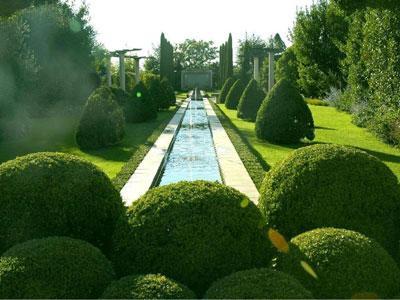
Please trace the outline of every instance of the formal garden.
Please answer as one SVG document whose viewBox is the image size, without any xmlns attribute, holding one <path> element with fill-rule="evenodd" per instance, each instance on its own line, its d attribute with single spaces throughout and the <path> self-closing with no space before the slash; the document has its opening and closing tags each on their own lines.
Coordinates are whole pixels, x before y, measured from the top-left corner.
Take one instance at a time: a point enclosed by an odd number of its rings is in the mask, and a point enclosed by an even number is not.
<svg viewBox="0 0 400 300">
<path fill-rule="evenodd" d="M 97 41 L 97 35 L 89 20 L 89 6 L 74 8 L 71 3 L 57 0 L 0 1 L 0 298 L 9 299 L 389 299 L 400 299 L 400 6 L 397 0 L 318 0 L 308 8 L 299 8 L 294 25 L 290 30 L 290 47 L 277 33 L 266 40 L 254 34 L 248 34 L 236 44 L 231 33 L 219 48 L 211 41 L 188 39 L 175 44 L 162 32 L 151 54 L 142 57 L 138 48 L 110 50 Z"/>
</svg>

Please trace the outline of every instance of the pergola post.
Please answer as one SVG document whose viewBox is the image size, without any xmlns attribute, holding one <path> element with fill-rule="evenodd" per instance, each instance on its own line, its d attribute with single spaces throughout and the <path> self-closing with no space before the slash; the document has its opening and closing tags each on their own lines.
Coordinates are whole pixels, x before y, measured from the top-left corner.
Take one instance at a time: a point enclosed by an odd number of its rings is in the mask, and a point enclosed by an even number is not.
<svg viewBox="0 0 400 300">
<path fill-rule="evenodd" d="M 112 86 L 112 82 L 111 65 L 111 56 L 107 57 L 106 69 L 107 77 L 107 84 L 110 88 Z"/>
<path fill-rule="evenodd" d="M 271 91 L 275 83 L 274 70 L 274 63 L 275 65 L 274 57 L 274 53 L 275 52 L 271 51 L 269 53 L 269 73 L 268 80 L 269 78 L 268 85 L 268 91 Z"/>
<path fill-rule="evenodd" d="M 125 91 L 126 89 L 126 82 L 125 65 L 125 54 L 124 52 L 120 52 L 119 55 L 119 61 L 120 79 L 120 88 Z"/>
<path fill-rule="evenodd" d="M 260 58 L 258 56 L 254 56 L 254 79 L 258 82 L 260 82 Z"/>
</svg>

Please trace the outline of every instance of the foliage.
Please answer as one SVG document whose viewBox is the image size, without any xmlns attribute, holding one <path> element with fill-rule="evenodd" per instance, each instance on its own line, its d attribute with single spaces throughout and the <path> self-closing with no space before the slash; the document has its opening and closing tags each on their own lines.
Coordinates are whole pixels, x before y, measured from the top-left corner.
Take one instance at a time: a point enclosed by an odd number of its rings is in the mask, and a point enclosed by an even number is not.
<svg viewBox="0 0 400 300">
<path fill-rule="evenodd" d="M 245 40 L 239 40 L 238 52 L 237 55 L 238 67 L 238 71 L 240 78 L 243 82 L 248 82 L 252 78 L 253 72 L 253 64 L 252 49 L 257 49 L 264 48 L 268 45 L 262 38 L 254 34 L 249 37 L 246 36 Z"/>
<path fill-rule="evenodd" d="M 231 77 L 229 77 L 225 82 L 222 88 L 218 99 L 218 103 L 225 103 L 226 98 L 231 88 L 235 82 L 235 80 Z"/>
<path fill-rule="evenodd" d="M 321 106 L 329 106 L 329 103 L 325 100 L 316 99 L 306 98 L 305 101 L 308 105 Z"/>
<path fill-rule="evenodd" d="M 225 83 L 227 79 L 231 78 L 233 75 L 233 56 L 232 35 L 230 34 L 227 42 L 220 46 L 219 53 L 219 73 L 220 71 L 219 78 L 221 88 L 224 83 Z"/>
<path fill-rule="evenodd" d="M 170 105 L 170 101 L 167 96 L 166 98 L 166 93 L 161 83 L 160 76 L 149 73 L 143 75 L 142 80 L 144 85 L 148 90 L 154 102 L 153 102 L 157 110 L 162 109 L 168 109 Z"/>
<path fill-rule="evenodd" d="M 347 11 L 351 13 L 352 12 L 368 7 L 377 8 L 395 9 L 399 9 L 400 7 L 400 3 L 396 0 L 378 0 L 380 1 L 372 0 L 334 0 L 334 2 L 338 4 L 338 6 Z"/>
<path fill-rule="evenodd" d="M 293 47 L 289 47 L 289 48 L 285 50 L 285 51 L 276 63 L 275 78 L 278 83 L 281 79 L 285 79 L 289 81 L 292 85 L 297 86 L 297 83 L 299 79 L 298 67 L 298 63 L 295 52 Z"/>
<path fill-rule="evenodd" d="M 146 71 L 156 75 L 159 75 L 160 73 L 160 46 L 155 46 L 153 45 L 152 53 L 147 57 L 144 64 L 144 68 Z"/>
<path fill-rule="evenodd" d="M 393 255 L 397 255 L 400 234 L 398 213 L 399 209 L 400 189 L 396 177 L 388 167 L 376 158 L 358 149 L 336 145 L 315 145 L 296 150 L 281 163 L 275 166 L 266 176 L 262 186 L 259 206 L 267 221 L 267 225 L 277 229 L 288 238 L 292 238 L 302 232 L 317 228 L 330 226 L 355 230 L 375 239 Z"/>
<path fill-rule="evenodd" d="M 258 225 L 263 221 L 257 208 L 247 197 L 233 189 L 220 184 L 202 181 L 195 182 L 184 182 L 156 188 L 149 191 L 131 206 L 128 211 L 128 227 L 123 221 L 115 234 L 115 251 L 113 256 L 115 264 L 121 276 L 134 272 L 139 273 L 161 273 L 186 285 L 200 295 L 216 279 L 242 269 L 264 266 L 272 254 L 269 246 Z"/>
<path fill-rule="evenodd" d="M 276 143 L 287 144 L 291 144 L 298 143 L 300 139 L 307 137 L 310 141 L 314 139 L 314 121 L 310 110 L 296 88 L 287 80 L 283 79 L 275 85 L 273 89 L 269 93 L 263 102 L 258 112 L 255 127 L 256 134 L 259 139 L 265 140 Z"/>
<path fill-rule="evenodd" d="M 176 54 L 176 60 L 179 60 L 181 62 L 183 69 L 207 69 L 210 65 L 217 57 L 217 47 L 215 47 L 213 41 L 207 41 L 201 40 L 197 41 L 193 39 L 186 39 L 184 42 L 177 45 L 175 50 Z"/>
<path fill-rule="evenodd" d="M 331 4 L 326 0 L 320 0 L 308 9 L 298 11 L 295 26 L 292 33 L 292 37 L 294 44 L 293 49 L 298 61 L 298 66 L 299 78 L 298 83 L 301 89 L 307 97 L 321 97 L 328 91 L 331 86 L 340 88 L 344 83 L 344 78 L 340 68 L 340 61 L 344 58 L 344 54 L 340 50 L 341 45 L 345 42 L 348 29 L 348 24 L 345 14 L 332 3 Z"/>
<path fill-rule="evenodd" d="M 160 51 L 160 79 L 166 79 L 172 82 L 174 82 L 175 78 L 174 71 L 174 48 L 172 44 L 166 39 L 164 33 L 161 34 Z"/>
<path fill-rule="evenodd" d="M 247 170 L 255 185 L 259 189 L 265 176 L 265 172 L 269 171 L 270 167 L 268 164 L 247 140 L 244 136 L 235 126 L 226 114 L 222 111 L 220 106 L 215 105 L 214 103 L 210 102 L 213 107 L 215 112 L 234 146 Z"/>
<path fill-rule="evenodd" d="M 57 235 L 83 239 L 107 251 L 110 243 L 110 236 L 114 230 L 116 221 L 122 213 L 123 204 L 119 195 L 106 175 L 90 163 L 70 155 L 58 153 L 34 153 L 0 164 L 0 188 L 2 195 L 1 199 L 0 222 L 0 253 L 17 243 L 32 239 Z"/>
<path fill-rule="evenodd" d="M 125 277 L 113 282 L 104 292 L 101 298 L 104 299 L 192 299 L 196 298 L 193 292 L 185 286 L 170 279 L 162 275 L 156 275 L 151 274 L 147 275 L 133 275 Z"/>
<path fill-rule="evenodd" d="M 302 286 L 299 281 L 291 276 L 281 272 L 263 268 L 265 269 L 254 269 L 236 272 L 213 283 L 206 293 L 204 298 L 207 299 L 313 299 L 311 293 Z"/>
<path fill-rule="evenodd" d="M 317 298 L 328 299 L 349 299 L 358 294 L 366 293 L 375 294 L 377 298 L 385 298 L 393 296 L 399 291 L 400 285 L 399 281 L 400 271 L 395 262 L 383 248 L 375 241 L 359 233 L 343 229 L 325 228 L 306 232 L 292 239 L 289 254 L 280 254 L 276 262 L 276 268 L 294 276 Z M 300 261 L 305 261 L 312 267 L 319 278 L 313 279 L 300 265 Z"/>
<path fill-rule="evenodd" d="M 55 3 L 59 2 L 59 0 L 4 0 L 0 2 L 0 17 L 6 17 L 10 16 L 18 11 L 31 6 L 37 6 L 42 5 L 46 3 L 48 4 Z"/>
<path fill-rule="evenodd" d="M 231 109 L 237 109 L 240 99 L 245 88 L 246 87 L 244 83 L 241 79 L 238 79 L 232 86 L 229 91 L 227 95 L 225 100 L 225 104 L 226 108 Z"/>
<path fill-rule="evenodd" d="M 126 119 L 128 123 L 138 123 L 147 121 L 153 119 L 157 118 L 157 110 L 155 102 L 150 92 L 146 87 L 142 81 L 138 81 L 140 82 L 133 88 L 132 95 L 126 105 Z"/>
<path fill-rule="evenodd" d="M 84 108 L 84 110 L 76 132 L 76 141 L 81 149 L 98 149 L 114 145 L 122 141 L 125 134 L 125 120 L 123 111 L 116 101 L 111 89 L 107 87 L 101 87 L 94 91 L 88 100 Z"/>
<path fill-rule="evenodd" d="M 169 106 L 172 106 L 176 104 L 176 97 L 173 86 L 171 84 L 169 80 L 165 78 L 161 81 L 161 86 L 164 92 L 165 96 L 164 96 L 169 102 Z"/>
<path fill-rule="evenodd" d="M 0 298 L 23 299 L 82 299 L 97 298 L 114 277 L 114 272 L 111 264 L 99 250 L 86 242 L 64 237 L 53 237 L 49 238 L 33 240 L 14 246 L 3 254 L 0 259 Z"/>
<path fill-rule="evenodd" d="M 129 103 L 131 100 L 132 96 L 128 93 L 120 88 L 112 87 L 111 86 L 111 90 L 115 100 L 121 108 L 122 108 L 126 119 L 127 109 L 127 107 Z"/>
<path fill-rule="evenodd" d="M 266 96 L 259 86 L 256 80 L 252 79 L 247 86 L 244 91 L 240 99 L 237 109 L 237 117 L 248 120 L 255 121 L 257 114 L 262 102 Z"/>
</svg>

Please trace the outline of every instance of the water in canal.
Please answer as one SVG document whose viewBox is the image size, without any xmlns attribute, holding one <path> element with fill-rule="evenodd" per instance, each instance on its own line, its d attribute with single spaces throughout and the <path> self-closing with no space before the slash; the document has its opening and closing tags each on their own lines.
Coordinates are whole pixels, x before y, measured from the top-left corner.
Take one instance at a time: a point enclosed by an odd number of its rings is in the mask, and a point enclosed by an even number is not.
<svg viewBox="0 0 400 300">
<path fill-rule="evenodd" d="M 204 102 L 192 100 L 189 104 L 185 114 L 181 125 L 161 176 L 160 182 L 160 186 L 185 180 L 188 181 L 200 180 L 217 181 L 222 182 L 216 154 L 207 115 L 204 106 Z"/>
</svg>

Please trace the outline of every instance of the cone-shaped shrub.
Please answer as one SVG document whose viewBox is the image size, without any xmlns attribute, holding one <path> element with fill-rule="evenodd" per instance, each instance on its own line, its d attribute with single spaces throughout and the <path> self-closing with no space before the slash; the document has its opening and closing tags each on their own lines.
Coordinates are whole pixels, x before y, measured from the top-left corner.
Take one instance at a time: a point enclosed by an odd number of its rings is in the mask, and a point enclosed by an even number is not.
<svg viewBox="0 0 400 300">
<path fill-rule="evenodd" d="M 298 91 L 287 79 L 283 79 L 274 86 L 261 105 L 257 115 L 255 128 L 257 137 L 274 143 L 289 144 L 298 143 L 300 139 L 307 137 L 310 141 L 314 139 L 314 124 L 311 112 L 307 105 Z"/>
<path fill-rule="evenodd" d="M 153 99 L 150 93 L 141 80 L 134 88 L 132 92 L 132 95 L 126 105 L 126 119 L 128 123 L 138 123 L 147 121 L 153 119 L 157 117 L 157 109 Z"/>
<path fill-rule="evenodd" d="M 114 145 L 122 141 L 125 133 L 125 120 L 123 111 L 117 102 L 110 88 L 106 87 L 100 87 L 92 93 L 85 106 L 76 134 L 76 141 L 80 148 L 85 150 L 98 149 Z"/>
<path fill-rule="evenodd" d="M 231 77 L 225 81 L 225 82 L 222 88 L 218 99 L 218 103 L 225 103 L 226 98 L 231 88 L 235 82 L 235 80 Z"/>
<path fill-rule="evenodd" d="M 265 269 L 255 269 L 242 271 L 232 274 L 213 283 L 206 293 L 204 299 L 313 299 L 312 294 L 302 286 L 298 280 L 291 276 L 281 272 L 263 268 Z"/>
<path fill-rule="evenodd" d="M 120 275 L 158 273 L 163 274 L 186 285 L 201 296 L 214 280 L 240 270 L 266 266 L 272 254 L 270 246 L 260 227 L 263 220 L 257 208 L 247 197 L 233 189 L 221 184 L 202 181 L 196 182 L 182 182 L 152 189 L 132 205 L 128 212 L 129 226 L 122 226 L 115 232 L 115 251 L 113 256 L 116 267 Z"/>
<path fill-rule="evenodd" d="M 145 77 L 144 81 L 145 87 L 149 90 L 150 94 L 154 101 L 157 110 L 162 109 L 168 109 L 170 105 L 170 101 L 167 96 L 166 98 L 165 92 L 161 83 L 160 77 L 156 75 L 150 75 Z"/>
<path fill-rule="evenodd" d="M 247 86 L 242 95 L 239 102 L 237 109 L 237 115 L 239 118 L 248 120 L 255 121 L 257 114 L 262 102 L 266 96 L 265 94 L 259 86 L 256 80 L 252 79 Z"/>
<path fill-rule="evenodd" d="M 245 88 L 245 86 L 242 80 L 240 79 L 233 84 L 233 85 L 229 91 L 225 100 L 225 104 L 226 108 L 231 109 L 237 109 L 238 104 L 241 97 Z"/>
<path fill-rule="evenodd" d="M 400 289 L 400 270 L 391 256 L 375 241 L 357 232 L 343 229 L 323 228 L 304 233 L 292 239 L 289 248 L 289 254 L 280 254 L 274 262 L 277 269 L 295 277 L 318 299 L 350 299 L 364 295 L 375 295 L 376 299 L 382 299 L 394 296 Z M 313 271 L 318 278 L 311 277 Z M 308 263 L 310 270 L 304 263 Z"/>
<path fill-rule="evenodd" d="M 133 275 L 122 278 L 119 280 L 112 283 L 104 292 L 101 298 L 104 299 L 192 299 L 196 298 L 195 294 L 185 286 L 162 275 L 156 275 L 151 274 L 147 275 Z"/>
<path fill-rule="evenodd" d="M 3 254 L 0 259 L 0 298 L 5 299 L 9 298 L 14 299 L 83 299 L 98 298 L 114 277 L 114 272 L 111 264 L 98 249 L 86 242 L 64 237 L 53 237 L 44 239 L 33 240 L 14 246 Z"/>
<path fill-rule="evenodd" d="M 296 150 L 288 158 L 268 172 L 261 187 L 259 205 L 261 211 L 266 217 L 268 227 L 272 227 L 277 229 L 289 239 L 303 232 L 320 227 L 330 227 L 344 228 L 357 231 L 375 239 L 393 255 L 398 254 L 398 242 L 400 238 L 399 216 L 400 190 L 396 176 L 392 172 L 384 163 L 363 151 L 353 148 L 336 145 L 315 145 Z"/>
<path fill-rule="evenodd" d="M 88 241 L 106 252 L 110 249 L 111 236 L 114 231 L 117 221 L 124 212 L 122 201 L 119 194 L 115 189 L 107 176 L 91 163 L 71 155 L 56 153 L 35 153 L 0 164 L 0 253 L 4 251 L 15 244 L 36 238 L 41 238 L 51 236 L 67 236 Z"/>
<path fill-rule="evenodd" d="M 170 107 L 176 104 L 176 96 L 173 87 L 170 83 L 167 78 L 164 78 L 161 82 L 162 87 L 165 94 L 166 99 L 168 99 Z"/>
</svg>

